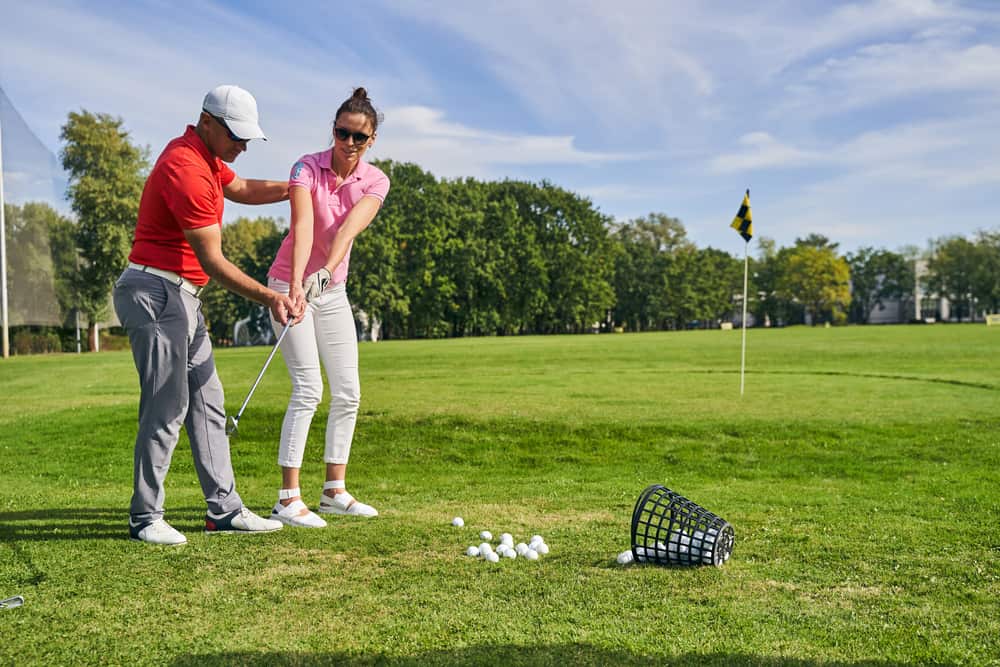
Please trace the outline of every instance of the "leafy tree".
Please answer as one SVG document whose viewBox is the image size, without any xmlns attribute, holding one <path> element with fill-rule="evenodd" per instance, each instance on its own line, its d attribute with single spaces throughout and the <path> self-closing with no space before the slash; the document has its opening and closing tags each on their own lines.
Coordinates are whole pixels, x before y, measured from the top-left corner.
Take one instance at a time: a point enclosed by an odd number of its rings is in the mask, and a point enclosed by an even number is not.
<svg viewBox="0 0 1000 667">
<path fill-rule="evenodd" d="M 65 144 L 61 152 L 62 164 L 69 175 L 68 195 L 77 220 L 75 239 L 82 260 L 77 276 L 79 307 L 88 319 L 89 349 L 96 349 L 96 324 L 107 315 L 109 297 L 114 281 L 126 264 L 132 241 L 137 213 L 148 162 L 148 150 L 133 145 L 121 119 L 105 114 L 95 114 L 84 110 L 70 113 L 60 135 Z"/>
<path fill-rule="evenodd" d="M 502 279 L 500 289 L 505 299 L 497 305 L 499 316 L 501 334 L 536 333 L 537 322 L 542 318 L 549 304 L 549 285 L 548 266 L 543 245 L 539 241 L 541 225 L 530 224 L 531 218 L 525 216 L 534 207 L 526 195 L 531 186 L 524 182 L 504 181 L 486 185 L 490 204 L 483 219 L 484 228 L 490 229 Z"/>
<path fill-rule="evenodd" d="M 267 273 L 285 234 L 283 220 L 266 217 L 251 218 L 241 217 L 222 227 L 222 246 L 224 255 L 248 275 L 265 284 L 267 280 Z M 253 326 L 260 331 L 265 331 L 271 327 L 267 309 L 225 289 L 213 280 L 201 294 L 202 309 L 210 333 L 215 341 L 223 342 L 231 339 L 235 322 L 251 316 Z"/>
<path fill-rule="evenodd" d="M 748 290 L 748 311 L 752 313 L 756 322 L 762 325 L 774 324 L 780 326 L 804 322 L 804 308 L 795 295 L 782 291 L 782 281 L 787 271 L 788 258 L 791 252 L 790 248 L 778 248 L 776 242 L 772 239 L 762 236 L 757 239 L 758 256 L 751 260 Z"/>
<path fill-rule="evenodd" d="M 795 242 L 795 247 L 808 247 L 823 250 L 828 250 L 836 252 L 839 246 L 839 243 L 832 242 L 829 238 L 824 235 L 815 233 L 811 233 L 804 238 L 797 238 Z"/>
<path fill-rule="evenodd" d="M 726 252 L 711 247 L 697 250 L 692 254 L 692 270 L 687 276 L 692 285 L 691 296 L 692 309 L 691 320 L 699 320 L 703 326 L 714 326 L 732 312 L 735 304 L 734 295 L 742 293 L 742 262 Z"/>
<path fill-rule="evenodd" d="M 1000 313 L 1000 230 L 990 232 L 986 231 L 979 232 L 975 244 L 975 253 L 977 258 L 974 266 L 972 278 L 972 293 L 974 298 L 980 306 L 990 313 Z"/>
<path fill-rule="evenodd" d="M 972 302 L 975 280 L 975 274 L 978 257 L 976 245 L 967 239 L 956 236 L 940 239 L 932 244 L 932 251 L 928 263 L 928 275 L 926 282 L 928 289 L 948 298 L 955 315 L 960 322 L 965 317 L 971 318 L 973 306 Z"/>
<path fill-rule="evenodd" d="M 902 255 L 882 249 L 875 249 L 871 247 L 863 247 L 846 256 L 851 278 L 851 293 L 850 316 L 851 321 L 859 323 L 868 323 L 871 312 L 877 306 L 882 306 L 886 300 L 900 298 L 913 293 L 915 285 L 913 264 Z"/>
<path fill-rule="evenodd" d="M 449 334 L 454 336 L 495 334 L 501 332 L 501 305 L 506 298 L 504 263 L 507 254 L 502 240 L 514 207 L 504 207 L 502 202 L 489 201 L 490 187 L 486 184 L 470 179 L 442 184 L 445 195 L 453 204 L 457 213 L 457 225 L 444 245 L 443 265 L 453 276 L 454 289 L 446 313 L 449 324 Z"/>
<path fill-rule="evenodd" d="M 675 328 L 684 316 L 673 311 L 685 297 L 683 293 L 686 262 L 680 256 L 695 251 L 695 246 L 687 237 L 685 228 L 679 220 L 660 213 L 651 213 L 646 216 L 612 228 L 612 237 L 618 247 L 615 256 L 614 286 L 616 298 L 614 313 L 615 321 L 624 324 L 629 330 L 638 331 L 654 328 Z"/>
<path fill-rule="evenodd" d="M 55 278 L 56 273 L 50 246 L 50 230 L 60 224 L 70 224 L 48 204 L 37 202 L 29 202 L 21 206 L 4 204 L 8 268 L 8 314 L 11 324 L 61 324 L 64 318 L 59 301 L 56 297 Z"/>
<path fill-rule="evenodd" d="M 599 212 L 588 199 L 546 182 L 535 184 L 511 181 L 505 184 L 515 193 L 520 219 L 531 230 L 543 261 L 540 285 L 545 291 L 532 328 L 535 333 L 562 333 L 589 330 L 592 323 L 602 321 L 613 304 L 614 295 L 610 283 L 613 264 L 612 247 L 606 231 L 611 220 Z"/>
<path fill-rule="evenodd" d="M 78 270 L 81 264 L 80 253 L 76 243 L 77 225 L 71 220 L 61 216 L 49 222 L 49 242 L 53 273 L 55 294 L 66 324 L 75 326 L 81 300 L 80 290 L 82 286 L 78 277 Z"/>
<path fill-rule="evenodd" d="M 814 324 L 824 319 L 836 323 L 846 320 L 846 308 L 850 301 L 850 272 L 847 262 L 836 254 L 832 246 L 819 247 L 811 243 L 799 243 L 788 252 L 782 272 L 777 281 L 777 294 L 784 299 L 797 300 L 802 304 Z"/>
</svg>

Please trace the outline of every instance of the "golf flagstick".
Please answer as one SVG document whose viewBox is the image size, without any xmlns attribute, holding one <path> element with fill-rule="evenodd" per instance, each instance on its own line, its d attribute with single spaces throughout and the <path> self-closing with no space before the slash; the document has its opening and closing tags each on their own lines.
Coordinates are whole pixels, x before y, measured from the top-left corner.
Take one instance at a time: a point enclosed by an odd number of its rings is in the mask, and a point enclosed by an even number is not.
<svg viewBox="0 0 1000 667">
<path fill-rule="evenodd" d="M 742 397 L 744 393 L 744 379 L 746 351 L 747 302 L 748 280 L 748 252 L 749 240 L 745 244 L 743 293 L 742 310 L 742 340 L 740 378 L 740 396 Z"/>
<path fill-rule="evenodd" d="M 228 419 L 226 430 L 227 435 L 230 435 L 238 429 L 239 420 L 244 412 L 252 396 L 280 345 L 283 339 L 294 322 L 294 318 L 290 317 L 289 318 L 271 351 L 269 355 L 236 416 Z"/>
<path fill-rule="evenodd" d="M 748 187 L 738 212 L 730 226 L 738 232 L 745 241 L 743 294 L 742 307 L 742 344 L 740 374 L 740 397 L 744 395 L 744 382 L 746 347 L 747 295 L 748 289 L 748 247 L 753 234 L 752 221 L 752 214 L 749 197 L 750 191 Z"/>
</svg>

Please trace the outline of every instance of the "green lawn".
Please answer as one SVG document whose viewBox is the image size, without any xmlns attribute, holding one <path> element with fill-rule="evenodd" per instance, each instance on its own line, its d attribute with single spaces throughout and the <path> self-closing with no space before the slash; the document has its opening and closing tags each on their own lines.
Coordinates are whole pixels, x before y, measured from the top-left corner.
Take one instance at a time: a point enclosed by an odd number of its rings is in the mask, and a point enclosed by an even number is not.
<svg viewBox="0 0 1000 667">
<path fill-rule="evenodd" d="M 0 612 L 0 664 L 312 664 L 791 665 L 1000 664 L 1000 326 L 935 325 L 900 327 L 799 328 L 749 331 L 745 397 L 739 398 L 740 332 L 704 331 L 646 334 L 365 343 L 361 348 L 363 400 L 348 479 L 354 494 L 382 511 L 376 520 L 333 518 L 325 531 L 286 530 L 266 536 L 208 538 L 201 533 L 204 508 L 185 439 L 178 447 L 167 483 L 167 519 L 190 538 L 183 548 L 158 548 L 125 539 L 138 385 L 129 353 L 16 358 L 0 363 L 0 596 L 23 594 L 25 606 Z M 620 567 L 614 557 L 628 547 L 631 510 L 642 489 L 656 482 L 673 488 L 730 521 L 737 531 L 733 558 L 721 568 Z M 268 512 L 280 481 L 275 462 L 278 432 L 289 389 L 284 365 L 275 360 L 232 441 L 239 491 L 254 511 Z M 463 555 L 481 530 L 545 536 L 552 552 L 535 563 L 522 559 L 491 564 Z M 231 412 L 235 412 L 268 353 L 265 347 L 216 353 Z M 315 422 L 301 484 L 308 502 L 316 503 L 322 479 L 322 408 Z M 462 530 L 449 525 L 456 514 L 467 521 Z"/>
</svg>

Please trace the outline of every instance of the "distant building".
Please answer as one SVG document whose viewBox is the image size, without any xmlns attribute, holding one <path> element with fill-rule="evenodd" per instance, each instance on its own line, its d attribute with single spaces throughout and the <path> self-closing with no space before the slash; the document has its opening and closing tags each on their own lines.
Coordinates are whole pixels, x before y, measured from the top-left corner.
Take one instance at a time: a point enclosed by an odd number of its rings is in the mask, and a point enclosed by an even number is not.
<svg viewBox="0 0 1000 667">
<path fill-rule="evenodd" d="M 883 324 L 904 323 L 917 321 L 925 323 L 958 321 L 953 315 L 950 302 L 947 298 L 923 289 L 921 282 L 928 272 L 927 261 L 919 258 L 914 264 L 915 274 L 915 282 L 912 293 L 898 299 L 886 300 L 883 305 L 874 307 L 870 313 L 869 324 Z M 985 321 L 985 312 L 973 312 L 972 321 L 980 322 Z"/>
</svg>

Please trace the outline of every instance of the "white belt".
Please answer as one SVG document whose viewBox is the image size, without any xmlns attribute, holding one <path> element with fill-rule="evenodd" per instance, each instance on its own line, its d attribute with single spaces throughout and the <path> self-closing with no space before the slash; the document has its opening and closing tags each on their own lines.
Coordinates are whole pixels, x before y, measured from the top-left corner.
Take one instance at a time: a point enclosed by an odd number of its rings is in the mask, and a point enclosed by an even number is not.
<svg viewBox="0 0 1000 667">
<path fill-rule="evenodd" d="M 128 268 L 148 273 L 162 278 L 181 288 L 196 297 L 199 295 L 203 288 L 197 286 L 190 281 L 173 272 L 149 266 L 129 262 Z"/>
</svg>

